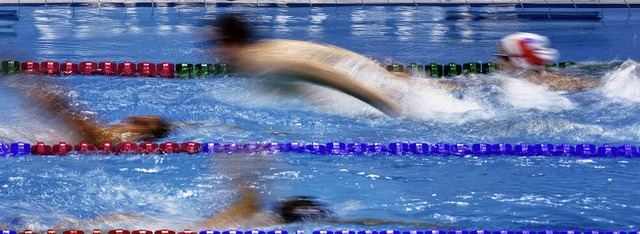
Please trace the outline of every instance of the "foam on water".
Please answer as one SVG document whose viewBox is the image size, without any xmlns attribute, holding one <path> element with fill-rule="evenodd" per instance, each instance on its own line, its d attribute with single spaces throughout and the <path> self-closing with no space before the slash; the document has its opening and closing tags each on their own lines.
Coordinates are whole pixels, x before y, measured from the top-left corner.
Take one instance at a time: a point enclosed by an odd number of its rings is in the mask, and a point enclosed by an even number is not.
<svg viewBox="0 0 640 234">
<path fill-rule="evenodd" d="M 601 90 L 605 96 L 615 101 L 622 102 L 633 102 L 635 103 L 640 102 L 640 81 L 640 64 L 637 62 L 632 60 L 628 60 L 616 69 L 607 73 L 602 79 L 603 83 Z"/>
<path fill-rule="evenodd" d="M 519 109 L 535 109 L 545 111 L 563 110 L 575 108 L 573 103 L 567 97 L 563 96 L 561 92 L 556 92 L 550 91 L 547 87 L 534 84 L 525 80 L 506 76 L 501 74 L 495 75 L 502 81 L 502 88 L 504 91 L 504 101 Z"/>
</svg>

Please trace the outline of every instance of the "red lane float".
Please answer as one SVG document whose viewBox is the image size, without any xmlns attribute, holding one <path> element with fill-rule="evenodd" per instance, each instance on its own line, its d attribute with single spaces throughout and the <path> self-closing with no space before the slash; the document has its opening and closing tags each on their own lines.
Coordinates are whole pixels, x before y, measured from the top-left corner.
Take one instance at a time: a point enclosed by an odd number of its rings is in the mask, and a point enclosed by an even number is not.
<svg viewBox="0 0 640 234">
<path fill-rule="evenodd" d="M 175 75 L 175 65 L 172 63 L 167 62 L 163 62 L 163 63 L 157 65 L 156 71 L 157 71 L 159 76 L 165 78 L 173 78 Z"/>
<path fill-rule="evenodd" d="M 100 74 L 107 75 L 114 75 L 118 74 L 118 66 L 116 63 L 108 61 L 104 61 L 104 62 L 99 63 L 98 69 Z"/>
<path fill-rule="evenodd" d="M 38 233 L 31 231 L 33 230 L 27 230 L 29 229 L 22 231 L 24 232 L 19 232 L 19 234 L 36 234 Z"/>
<path fill-rule="evenodd" d="M 108 142 L 104 142 L 104 143 L 96 147 L 98 152 L 98 153 L 105 154 L 114 154 L 118 152 L 118 150 L 115 146 Z"/>
<path fill-rule="evenodd" d="M 141 143 L 138 147 L 138 153 L 147 154 L 152 154 L 157 153 L 158 148 L 158 144 L 151 142 L 147 142 L 145 143 Z"/>
<path fill-rule="evenodd" d="M 170 142 L 167 142 L 160 144 L 159 149 L 160 147 L 160 152 L 165 154 L 172 153 L 179 153 L 180 151 L 180 145 L 176 143 Z"/>
<path fill-rule="evenodd" d="M 153 233 L 156 234 L 176 234 L 176 232 L 172 230 L 163 229 L 161 230 L 157 230 Z"/>
<path fill-rule="evenodd" d="M 117 229 L 115 230 L 111 230 L 107 233 L 110 234 L 130 234 L 130 231 L 121 229 Z"/>
<path fill-rule="evenodd" d="M 63 231 L 63 234 L 84 234 L 84 231 L 80 230 L 67 230 Z"/>
<path fill-rule="evenodd" d="M 79 73 L 85 75 L 92 75 L 98 73 L 98 64 L 94 62 L 88 61 L 83 61 L 85 62 L 81 62 L 79 66 Z"/>
<path fill-rule="evenodd" d="M 117 149 L 119 153 L 125 153 L 132 154 L 137 153 L 137 148 L 138 148 L 136 144 L 131 142 L 122 142 L 124 143 L 120 143 L 117 145 Z"/>
<path fill-rule="evenodd" d="M 82 142 L 77 145 L 74 146 L 74 150 L 79 153 L 84 154 L 86 154 L 94 152 L 97 150 L 95 146 L 92 145 L 85 142 Z"/>
<path fill-rule="evenodd" d="M 59 72 L 59 63 L 54 61 L 48 60 L 50 61 L 45 61 L 40 64 L 40 69 L 41 73 L 49 75 L 57 75 Z"/>
<path fill-rule="evenodd" d="M 71 75 L 78 74 L 79 72 L 78 65 L 73 63 L 72 61 L 67 61 L 60 65 L 60 67 L 59 71 L 60 75 Z"/>
<path fill-rule="evenodd" d="M 156 72 L 155 65 L 154 63 L 146 62 L 140 62 L 142 63 L 138 63 L 137 68 L 139 77 L 140 76 L 151 77 L 156 76 Z"/>
<path fill-rule="evenodd" d="M 69 154 L 82 155 L 105 154 L 103 155 L 116 154 L 155 154 L 159 153 L 163 154 L 178 153 L 183 153 L 195 154 L 202 151 L 202 147 L 200 143 L 194 142 L 174 143 L 176 142 L 165 142 L 160 144 L 152 142 L 146 142 L 138 144 L 131 142 L 123 142 L 116 145 L 109 142 L 105 142 L 97 146 L 94 146 L 86 142 L 82 142 L 74 146 L 65 142 L 60 142 L 54 145 L 48 145 L 42 142 L 38 142 L 28 148 L 28 149 L 32 155 L 49 155 L 64 156 Z"/>
<path fill-rule="evenodd" d="M 201 145 L 200 143 L 192 142 L 186 142 L 181 144 L 180 149 L 183 152 L 190 153 L 188 154 L 193 154 L 197 153 L 201 151 Z"/>
<path fill-rule="evenodd" d="M 52 154 L 62 156 L 67 154 L 73 151 L 73 147 L 70 145 L 66 144 L 66 142 L 60 142 L 59 144 L 53 145 L 52 150 Z"/>
<path fill-rule="evenodd" d="M 136 69 L 136 64 L 132 62 L 124 62 L 119 64 L 118 65 L 118 75 L 123 76 L 135 76 L 137 72 Z"/>
<path fill-rule="evenodd" d="M 22 73 L 29 74 L 36 74 L 40 72 L 40 65 L 36 62 L 29 60 L 28 61 L 21 63 L 21 69 Z"/>
<path fill-rule="evenodd" d="M 135 230 L 130 234 L 153 234 L 153 232 L 149 230 Z"/>
<path fill-rule="evenodd" d="M 51 147 L 50 145 L 46 145 L 42 142 L 37 142 L 36 144 L 31 147 L 31 154 L 36 155 L 51 155 Z"/>
</svg>

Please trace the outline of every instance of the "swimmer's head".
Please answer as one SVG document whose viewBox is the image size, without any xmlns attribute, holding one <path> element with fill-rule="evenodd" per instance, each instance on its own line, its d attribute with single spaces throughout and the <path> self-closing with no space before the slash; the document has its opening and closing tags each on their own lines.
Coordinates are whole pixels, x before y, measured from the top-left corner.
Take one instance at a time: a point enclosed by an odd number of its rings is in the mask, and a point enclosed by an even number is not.
<svg viewBox="0 0 640 234">
<path fill-rule="evenodd" d="M 322 219 L 327 218 L 333 213 L 326 208 L 323 204 L 310 197 L 298 196 L 299 197 L 294 197 L 281 202 L 278 208 L 279 215 L 283 219 L 285 223 L 289 223 L 303 221 L 309 221 Z"/>
<path fill-rule="evenodd" d="M 544 68 L 546 64 L 557 59 L 559 55 L 557 50 L 548 47 L 550 43 L 547 37 L 531 33 L 515 33 L 502 38 L 499 43 L 497 56 L 499 56 L 499 60 L 513 66 L 517 69 L 537 69 Z"/>
<path fill-rule="evenodd" d="M 237 14 L 225 14 L 218 20 L 217 25 L 217 38 L 221 44 L 225 46 L 234 45 L 243 45 L 251 43 L 253 39 L 253 34 L 251 28 L 246 21 L 243 20 L 243 17 Z"/>
<path fill-rule="evenodd" d="M 216 46 L 215 50 L 224 57 L 224 60 L 233 68 L 238 65 L 238 61 L 242 61 L 242 52 L 246 45 L 250 45 L 254 40 L 252 29 L 247 22 L 242 19 L 245 18 L 237 14 L 226 14 L 220 17 L 216 23 L 216 27 L 214 39 Z"/>
<path fill-rule="evenodd" d="M 128 118 L 124 124 L 117 125 L 107 128 L 110 133 L 123 136 L 123 140 L 130 141 L 149 141 L 159 139 L 167 136 L 170 130 L 170 126 L 167 122 L 156 116 L 133 116 Z"/>
</svg>

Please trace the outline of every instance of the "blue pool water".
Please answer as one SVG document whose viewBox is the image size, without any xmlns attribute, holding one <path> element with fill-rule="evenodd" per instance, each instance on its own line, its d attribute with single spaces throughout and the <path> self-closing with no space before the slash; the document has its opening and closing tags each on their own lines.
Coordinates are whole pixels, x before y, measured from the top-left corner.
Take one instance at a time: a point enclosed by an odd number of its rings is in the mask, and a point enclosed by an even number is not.
<svg viewBox="0 0 640 234">
<path fill-rule="evenodd" d="M 248 13 L 263 37 L 300 39 L 333 44 L 358 52 L 385 64 L 392 62 L 410 63 L 489 61 L 499 38 L 513 32 L 526 31 L 547 35 L 562 55 L 561 60 L 577 61 L 579 65 L 561 71 L 602 81 L 604 87 L 576 94 L 557 93 L 498 74 L 455 78 L 470 87 L 449 94 L 435 87 L 416 84 L 403 94 L 406 118 L 389 118 L 351 98 L 322 89 L 309 96 L 293 95 L 278 89 L 269 89 L 261 80 L 240 76 L 187 80 L 86 76 L 52 77 L 72 101 L 107 124 L 117 123 L 127 115 L 157 114 L 177 123 L 173 133 L 161 141 L 268 142 L 314 141 L 413 142 L 525 142 L 618 144 L 639 142 L 640 80 L 638 33 L 640 29 L 640 13 L 636 10 L 602 9 L 602 21 L 545 20 L 446 20 L 447 10 L 466 10 L 461 8 L 388 6 L 346 7 L 297 8 L 187 7 L 160 8 L 4 7 L 19 10 L 19 20 L 2 20 L 1 59 L 75 61 L 219 62 L 219 58 L 208 50 L 203 30 L 207 20 L 229 11 Z M 281 198 L 298 195 L 314 195 L 331 206 L 338 216 L 349 218 L 366 217 L 437 223 L 444 229 L 535 230 L 636 230 L 640 209 L 636 201 L 639 175 L 637 158 L 505 157 L 321 156 L 289 153 L 274 155 L 157 155 L 41 157 L 6 158 L 0 161 L 0 224 L 11 228 L 43 230 L 65 220 L 86 220 L 111 214 L 142 213 L 147 219 L 95 225 L 79 224 L 77 228 L 189 228 L 194 222 L 214 215 L 237 199 L 234 183 L 237 177 L 250 177 L 263 196 L 265 209 Z M 74 142 L 55 118 L 49 118 L 4 84 L 0 88 L 2 116 L 0 120 L 0 141 L 53 142 Z M 239 228 L 302 230 L 329 229 L 416 229 L 410 225 L 387 225 L 376 227 L 341 224 L 310 223 L 263 227 L 244 226 Z M 31 76 L 3 76 L 4 82 L 43 79 Z M 485 8 L 490 11 L 515 9 Z"/>
</svg>

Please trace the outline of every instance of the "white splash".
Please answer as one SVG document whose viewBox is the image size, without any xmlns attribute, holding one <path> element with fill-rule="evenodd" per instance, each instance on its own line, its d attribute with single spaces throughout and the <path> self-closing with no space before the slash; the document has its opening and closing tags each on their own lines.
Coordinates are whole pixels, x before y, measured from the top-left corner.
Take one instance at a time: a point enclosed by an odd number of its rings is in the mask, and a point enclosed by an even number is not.
<svg viewBox="0 0 640 234">
<path fill-rule="evenodd" d="M 523 79 L 514 78 L 501 75 L 496 75 L 502 79 L 502 88 L 504 91 L 504 101 L 516 108 L 521 109 L 535 109 L 545 111 L 551 111 L 563 109 L 570 109 L 574 108 L 574 105 L 567 97 L 563 96 L 561 92 L 556 92 L 550 91 L 547 87 L 534 84 Z"/>
<path fill-rule="evenodd" d="M 607 73 L 603 78 L 604 84 L 601 89 L 605 96 L 615 101 L 625 102 L 640 102 L 640 80 L 640 64 L 632 60 L 626 60 L 620 67 L 613 71 Z"/>
</svg>

